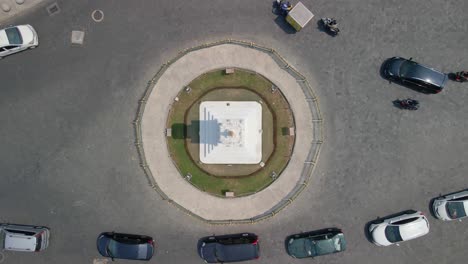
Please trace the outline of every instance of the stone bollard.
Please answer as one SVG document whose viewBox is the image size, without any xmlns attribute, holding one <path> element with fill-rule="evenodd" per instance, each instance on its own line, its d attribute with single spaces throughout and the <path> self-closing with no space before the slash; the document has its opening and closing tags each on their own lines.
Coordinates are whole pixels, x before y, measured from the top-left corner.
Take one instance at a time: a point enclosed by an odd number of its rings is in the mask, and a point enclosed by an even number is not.
<svg viewBox="0 0 468 264">
<path fill-rule="evenodd" d="M 1 6 L 2 10 L 5 12 L 9 12 L 11 9 L 10 5 L 6 3 L 2 3 Z"/>
</svg>

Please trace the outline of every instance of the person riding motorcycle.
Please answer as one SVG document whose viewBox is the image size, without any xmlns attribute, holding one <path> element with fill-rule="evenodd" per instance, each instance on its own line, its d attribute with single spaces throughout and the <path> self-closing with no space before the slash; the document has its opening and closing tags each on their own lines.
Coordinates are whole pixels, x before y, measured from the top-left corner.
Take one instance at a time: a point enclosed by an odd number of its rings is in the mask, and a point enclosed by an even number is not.
<svg viewBox="0 0 468 264">
<path fill-rule="evenodd" d="M 333 29 L 337 29 L 338 27 L 336 19 L 332 18 L 327 25 L 329 28 Z"/>
<path fill-rule="evenodd" d="M 462 81 L 460 82 L 468 81 L 468 71 L 460 71 L 462 72 L 457 72 L 455 78 L 456 81 Z"/>
<path fill-rule="evenodd" d="M 394 104 L 398 106 L 399 108 L 411 110 L 417 110 L 419 107 L 419 102 L 416 100 L 411 98 L 407 98 L 407 99 L 398 100 L 394 101 Z"/>
<path fill-rule="evenodd" d="M 287 2 L 281 1 L 280 4 L 280 8 L 283 14 L 283 15 L 287 15 L 287 13 L 292 9 L 292 5 L 288 0 Z"/>
</svg>

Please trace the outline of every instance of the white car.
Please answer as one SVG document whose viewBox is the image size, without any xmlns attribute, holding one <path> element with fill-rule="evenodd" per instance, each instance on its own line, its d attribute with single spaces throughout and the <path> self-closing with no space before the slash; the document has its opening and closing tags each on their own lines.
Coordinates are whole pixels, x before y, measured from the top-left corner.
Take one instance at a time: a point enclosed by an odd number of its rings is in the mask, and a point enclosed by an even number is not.
<svg viewBox="0 0 468 264">
<path fill-rule="evenodd" d="M 0 59 L 8 55 L 19 52 L 24 50 L 29 49 L 35 48 L 38 44 L 38 37 L 36 32 L 32 26 L 28 25 L 20 25 L 18 26 L 14 26 L 3 29 L 0 30 Z"/>
<path fill-rule="evenodd" d="M 433 210 L 435 217 L 442 220 L 447 221 L 464 218 L 467 217 L 468 207 L 468 190 L 466 190 L 453 194 L 452 194 L 441 197 L 435 199 L 432 205 Z"/>
<path fill-rule="evenodd" d="M 33 252 L 37 252 L 45 250 L 48 246 L 49 242 L 50 232 L 47 227 L 39 226 L 35 226 L 12 224 L 0 224 L 0 249 L 14 251 Z"/>
<path fill-rule="evenodd" d="M 410 210 L 400 215 L 382 220 L 378 223 L 371 224 L 369 227 L 369 232 L 374 243 L 379 246 L 388 246 L 396 243 L 413 239 L 426 235 L 429 231 L 429 222 L 422 212 Z"/>
</svg>

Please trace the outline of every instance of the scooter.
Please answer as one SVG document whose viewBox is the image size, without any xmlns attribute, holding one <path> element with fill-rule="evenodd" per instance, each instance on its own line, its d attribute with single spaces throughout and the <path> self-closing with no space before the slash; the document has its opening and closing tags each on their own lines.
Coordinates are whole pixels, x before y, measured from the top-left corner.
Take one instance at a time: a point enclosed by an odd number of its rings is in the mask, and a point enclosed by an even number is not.
<svg viewBox="0 0 468 264">
<path fill-rule="evenodd" d="M 324 17 L 326 18 L 321 18 L 321 23 L 322 21 L 323 25 L 328 32 L 335 36 L 338 35 L 339 31 L 338 25 L 336 19 L 332 18 Z"/>
<path fill-rule="evenodd" d="M 393 102 L 395 106 L 401 109 L 412 110 L 418 110 L 419 106 L 419 102 L 417 100 L 409 98 L 405 99 L 401 99 L 403 100 L 398 99 L 394 101 Z"/>
<path fill-rule="evenodd" d="M 454 80 L 458 82 L 467 82 L 468 80 L 468 71 L 463 71 L 459 72 L 456 72 L 455 75 Z"/>
</svg>

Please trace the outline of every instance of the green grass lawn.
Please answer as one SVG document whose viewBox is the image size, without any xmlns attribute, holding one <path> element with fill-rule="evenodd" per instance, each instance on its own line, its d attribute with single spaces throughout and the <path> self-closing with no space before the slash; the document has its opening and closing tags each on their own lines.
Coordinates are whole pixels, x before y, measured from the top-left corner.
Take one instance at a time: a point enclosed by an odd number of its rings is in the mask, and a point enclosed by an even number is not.
<svg viewBox="0 0 468 264">
<path fill-rule="evenodd" d="M 206 73 L 197 78 L 188 85 L 191 89 L 190 93 L 183 91 L 179 94 L 179 101 L 174 104 L 170 112 L 167 125 L 173 129 L 171 138 L 168 138 L 168 144 L 171 155 L 183 177 L 189 173 L 192 175 L 191 183 L 199 189 L 222 197 L 226 191 L 233 191 L 237 197 L 259 191 L 273 182 L 271 175 L 274 171 L 278 176 L 287 165 L 294 143 L 294 136 L 283 135 L 285 128 L 294 127 L 293 113 L 289 110 L 289 105 L 283 96 L 279 91 L 271 92 L 272 83 L 260 75 L 236 69 L 235 73 L 227 75 L 221 70 Z M 266 123 L 262 124 L 266 136 L 270 135 L 271 140 L 266 142 L 267 146 L 261 156 L 268 157 L 263 168 L 258 165 L 212 165 L 215 172 L 220 172 L 224 175 L 213 176 L 206 171 L 214 171 L 207 168 L 208 164 L 199 164 L 197 154 L 198 144 L 192 142 L 193 134 L 187 134 L 192 129 L 197 130 L 195 122 L 198 117 L 198 112 L 192 109 L 198 109 L 198 103 L 207 100 L 256 101 L 261 100 L 270 114 L 263 112 L 262 116 Z M 232 177 L 236 175 L 236 171 L 241 175 L 251 173 L 248 177 Z M 239 88 L 250 91 L 250 93 L 242 92 Z M 223 173 L 223 167 L 225 167 L 225 173 Z M 219 177 L 226 175 L 231 177 Z"/>
</svg>

